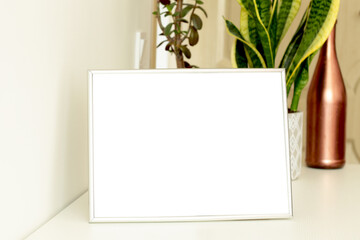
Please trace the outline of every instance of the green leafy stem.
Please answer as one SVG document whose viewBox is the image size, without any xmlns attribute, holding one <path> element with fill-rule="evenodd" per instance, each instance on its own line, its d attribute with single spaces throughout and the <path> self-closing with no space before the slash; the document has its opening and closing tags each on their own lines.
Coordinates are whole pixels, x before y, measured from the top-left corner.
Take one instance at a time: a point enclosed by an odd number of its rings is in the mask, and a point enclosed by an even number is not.
<svg viewBox="0 0 360 240">
<path fill-rule="evenodd" d="M 165 50 L 175 55 L 176 59 L 177 68 L 193 68 L 198 66 L 192 65 L 186 60 L 191 58 L 191 52 L 188 46 L 195 46 L 199 41 L 199 30 L 201 30 L 203 26 L 203 22 L 197 12 L 197 10 L 202 12 L 207 18 L 207 14 L 205 10 L 202 6 L 204 2 L 200 0 L 194 0 L 193 4 L 183 2 L 183 0 L 157 0 L 157 9 L 153 13 L 156 18 L 161 31 L 160 35 L 165 36 L 165 40 L 159 43 L 157 47 L 159 47 L 165 43 Z M 170 19 L 170 22 L 165 25 L 163 24 L 164 18 Z"/>
</svg>

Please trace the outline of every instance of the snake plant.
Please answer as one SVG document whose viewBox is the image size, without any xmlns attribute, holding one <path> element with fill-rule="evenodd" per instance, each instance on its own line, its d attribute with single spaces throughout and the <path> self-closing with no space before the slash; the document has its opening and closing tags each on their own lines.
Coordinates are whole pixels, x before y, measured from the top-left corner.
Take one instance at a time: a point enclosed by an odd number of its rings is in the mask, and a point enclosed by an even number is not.
<svg viewBox="0 0 360 240">
<path fill-rule="evenodd" d="M 229 34 L 235 38 L 231 54 L 233 67 L 238 68 L 272 68 L 277 67 L 286 69 L 286 79 L 287 95 L 294 84 L 294 91 L 290 111 L 295 112 L 297 111 L 301 93 L 309 79 L 309 66 L 314 56 L 328 38 L 336 21 L 337 15 L 339 10 L 340 0 L 312 0 L 304 14 L 300 23 L 285 52 L 279 65 L 275 67 L 275 59 L 279 45 L 288 30 L 299 10 L 301 4 L 301 0 L 237 0 L 241 7 L 240 20 L 240 27 L 238 28 L 230 21 L 225 19 L 226 26 Z"/>
</svg>

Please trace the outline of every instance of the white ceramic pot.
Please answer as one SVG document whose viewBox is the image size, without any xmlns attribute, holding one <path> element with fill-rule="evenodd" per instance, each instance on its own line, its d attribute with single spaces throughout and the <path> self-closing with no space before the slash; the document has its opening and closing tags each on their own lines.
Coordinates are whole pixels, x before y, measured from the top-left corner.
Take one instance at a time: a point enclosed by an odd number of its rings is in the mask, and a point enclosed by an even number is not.
<svg viewBox="0 0 360 240">
<path fill-rule="evenodd" d="M 303 112 L 296 112 L 294 113 L 288 113 L 288 117 L 289 139 L 290 152 L 291 172 L 291 176 L 292 180 L 294 180 L 298 178 L 301 172 L 302 160 L 302 146 L 303 124 Z"/>
</svg>

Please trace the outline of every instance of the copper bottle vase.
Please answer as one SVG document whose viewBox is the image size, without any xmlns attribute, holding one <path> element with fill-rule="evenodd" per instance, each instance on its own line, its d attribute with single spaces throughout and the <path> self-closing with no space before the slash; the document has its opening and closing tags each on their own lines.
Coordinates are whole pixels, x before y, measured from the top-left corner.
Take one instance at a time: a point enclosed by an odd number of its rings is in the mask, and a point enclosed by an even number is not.
<svg viewBox="0 0 360 240">
<path fill-rule="evenodd" d="M 306 162 L 307 166 L 315 168 L 334 169 L 343 167 L 345 163 L 345 131 L 346 109 L 346 91 L 336 54 L 335 43 L 335 25 L 328 39 L 321 49 L 318 62 L 310 86 L 307 99 L 307 130 L 306 153 Z"/>
</svg>

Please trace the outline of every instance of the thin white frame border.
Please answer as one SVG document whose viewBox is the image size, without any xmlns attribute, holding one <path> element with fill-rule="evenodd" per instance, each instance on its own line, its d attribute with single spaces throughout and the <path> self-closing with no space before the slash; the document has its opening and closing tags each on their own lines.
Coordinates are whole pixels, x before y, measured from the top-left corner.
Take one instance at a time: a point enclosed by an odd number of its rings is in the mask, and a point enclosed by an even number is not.
<svg viewBox="0 0 360 240">
<path fill-rule="evenodd" d="M 288 127 L 288 114 L 286 88 L 286 84 L 285 69 L 280 68 L 278 69 L 180 69 L 165 69 L 143 70 L 88 70 L 88 120 L 89 172 L 89 223 L 136 223 L 159 222 L 178 222 L 223 221 L 263 219 L 288 219 L 293 217 L 293 212 L 291 174 L 289 150 Z M 287 181 L 289 212 L 288 214 L 257 215 L 251 214 L 253 215 L 229 215 L 217 216 L 211 215 L 207 216 L 169 217 L 94 217 L 94 173 L 93 134 L 93 78 L 94 74 L 105 74 L 150 73 L 188 73 L 236 73 L 241 72 L 248 73 L 271 72 L 277 72 L 281 73 L 281 85 L 283 94 L 282 98 L 283 106 L 284 130 L 285 151 L 286 163 Z"/>
</svg>

